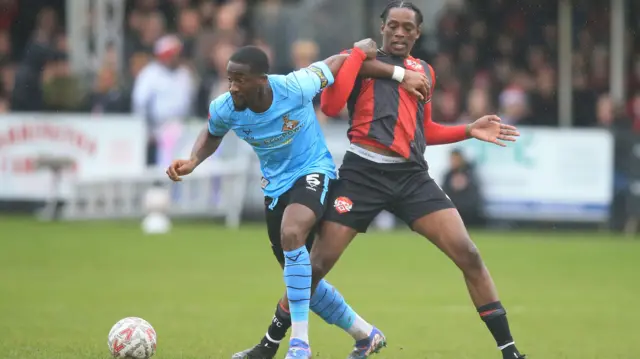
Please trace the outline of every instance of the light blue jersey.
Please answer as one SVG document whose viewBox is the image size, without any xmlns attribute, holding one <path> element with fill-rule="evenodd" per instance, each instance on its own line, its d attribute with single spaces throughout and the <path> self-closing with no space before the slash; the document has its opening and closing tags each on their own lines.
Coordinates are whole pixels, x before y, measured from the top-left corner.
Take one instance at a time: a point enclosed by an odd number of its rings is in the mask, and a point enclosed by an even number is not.
<svg viewBox="0 0 640 359">
<path fill-rule="evenodd" d="M 312 100 L 321 90 L 333 83 L 334 79 L 330 70 L 324 62 L 316 62 L 307 68 L 295 71 L 287 75 L 269 75 L 268 79 L 273 93 L 273 102 L 270 108 L 262 113 L 255 113 L 248 109 L 241 111 L 235 111 L 231 95 L 227 92 L 212 101 L 209 108 L 209 131 L 212 135 L 222 137 L 230 130 L 251 145 L 258 156 L 263 176 L 262 187 L 266 196 L 276 198 L 288 191 L 300 177 L 313 173 L 322 173 L 329 179 L 335 179 L 336 169 L 315 114 Z"/>
</svg>

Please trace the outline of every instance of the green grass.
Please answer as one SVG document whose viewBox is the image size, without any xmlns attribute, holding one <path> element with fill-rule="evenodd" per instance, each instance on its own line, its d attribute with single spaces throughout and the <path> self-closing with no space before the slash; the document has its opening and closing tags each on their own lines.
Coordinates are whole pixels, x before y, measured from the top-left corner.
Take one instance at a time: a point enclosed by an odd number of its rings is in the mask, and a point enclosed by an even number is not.
<svg viewBox="0 0 640 359">
<path fill-rule="evenodd" d="M 229 358 L 232 353 L 254 344 L 266 330 L 277 300 L 284 290 L 281 274 L 272 256 L 263 226 L 249 226 L 237 232 L 206 224 L 179 224 L 169 236 L 143 237 L 137 223 L 45 223 L 5 217 L 0 219 L 0 359 L 43 359 L 108 358 L 107 333 L 116 321 L 127 316 L 139 316 L 151 322 L 158 334 L 158 358 Z M 482 232 L 473 234 L 498 285 L 518 345 L 534 359 L 580 358 L 629 359 L 637 352 L 640 288 L 640 243 L 601 234 Z M 383 359 L 500 358 L 494 342 L 473 308 L 458 270 L 428 242 L 407 231 L 364 235 L 357 239 L 329 277 L 361 315 L 381 328 L 388 337 L 389 347 L 375 358 Z M 345 358 L 353 342 L 347 335 L 313 317 L 311 325 L 312 347 L 321 359 Z M 285 357 L 282 349 L 277 358 Z"/>
</svg>

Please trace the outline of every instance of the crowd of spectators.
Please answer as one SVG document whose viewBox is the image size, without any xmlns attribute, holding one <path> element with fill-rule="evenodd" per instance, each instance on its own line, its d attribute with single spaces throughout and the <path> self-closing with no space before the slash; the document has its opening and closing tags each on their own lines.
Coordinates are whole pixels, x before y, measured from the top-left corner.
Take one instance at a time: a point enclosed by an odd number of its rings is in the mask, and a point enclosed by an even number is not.
<svg viewBox="0 0 640 359">
<path fill-rule="evenodd" d="M 313 40 L 303 38 L 288 44 L 288 51 L 282 51 L 281 39 L 263 35 L 260 25 L 283 21 L 278 15 L 283 6 L 297 1 L 267 0 L 259 2 L 247 0 L 137 0 L 127 2 L 123 56 L 124 73 L 118 73 L 115 56 L 104 59 L 89 81 L 72 73 L 68 61 L 68 42 L 61 21 L 61 8 L 40 8 L 28 42 L 22 49 L 12 45 L 12 23 L 20 20 L 18 0 L 0 0 L 0 111 L 74 111 L 119 113 L 132 111 L 132 94 L 137 77 L 143 68 L 155 60 L 157 41 L 166 34 L 177 34 L 183 45 L 181 56 L 192 77 L 191 115 L 205 117 L 208 102 L 227 88 L 225 72 L 226 60 L 239 45 L 252 44 L 262 47 L 274 61 L 273 72 L 285 72 L 308 64 L 324 55 Z M 467 122 L 487 113 L 496 112 L 507 122 L 523 125 L 558 126 L 557 84 L 558 80 L 557 54 L 558 50 L 557 2 L 552 0 L 479 0 L 475 1 L 451 1 L 440 12 L 435 30 L 424 34 L 414 54 L 429 61 L 437 72 L 437 90 L 434 95 L 434 120 L 447 123 Z M 609 0 L 574 0 L 574 49 L 573 54 L 574 124 L 578 126 L 609 126 L 618 118 L 624 118 L 627 126 L 640 131 L 640 37 L 635 35 L 640 29 L 640 4 L 629 2 L 627 34 L 628 70 L 628 107 L 614 108 L 609 97 Z M 364 13 L 377 14 L 378 8 Z"/>
<path fill-rule="evenodd" d="M 0 0 L 0 113 L 27 111 L 37 112 L 140 113 L 155 127 L 179 117 L 206 118 L 210 100 L 227 90 L 226 61 L 238 47 L 249 44 L 261 47 L 270 57 L 273 73 L 283 73 L 306 66 L 341 49 L 326 46 L 342 46 L 359 39 L 345 39 L 350 26 L 361 26 L 363 36 L 378 38 L 376 20 L 382 0 L 363 0 L 359 15 L 349 14 L 359 6 L 352 0 L 348 4 L 338 0 L 127 0 L 123 24 L 124 42 L 121 54 L 110 50 L 90 74 L 74 74 L 69 63 L 69 43 L 65 28 L 64 0 Z M 432 103 L 434 121 L 451 124 L 467 123 L 485 114 L 496 113 L 507 123 L 535 126 L 558 126 L 558 0 L 441 0 L 445 4 L 426 27 L 412 54 L 429 62 L 437 73 L 437 84 Z M 623 106 L 614 106 L 609 93 L 611 0 L 573 0 L 573 54 L 572 58 L 573 124 L 579 127 L 600 127 L 612 129 L 615 135 L 616 201 L 626 199 L 631 148 L 640 129 L 640 1 L 626 1 L 625 74 L 627 98 Z M 300 22 L 300 13 L 324 4 L 325 13 L 317 12 Z M 371 16 L 367 21 L 350 20 L 339 24 L 336 19 L 353 16 Z M 299 31 L 322 23 L 326 27 L 333 24 L 333 29 Z M 329 119 L 317 110 L 319 120 L 323 122 L 342 119 Z M 149 144 L 151 154 L 155 145 L 152 133 Z M 180 71 L 163 71 L 163 65 Z"/>
</svg>

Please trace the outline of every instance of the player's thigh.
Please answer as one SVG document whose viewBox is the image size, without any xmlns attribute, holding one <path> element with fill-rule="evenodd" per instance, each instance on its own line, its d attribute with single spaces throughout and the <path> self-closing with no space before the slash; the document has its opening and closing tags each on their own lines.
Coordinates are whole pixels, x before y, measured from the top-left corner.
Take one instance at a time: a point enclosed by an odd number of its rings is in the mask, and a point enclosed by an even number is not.
<svg viewBox="0 0 640 359">
<path fill-rule="evenodd" d="M 331 179 L 327 176 L 321 173 L 312 173 L 302 177 L 297 181 L 289 192 L 289 199 L 283 215 L 281 230 L 281 239 L 284 241 L 283 246 L 286 251 L 292 246 L 299 245 L 303 240 L 307 241 L 314 233 L 320 220 L 323 216 L 326 208 L 326 200 L 328 195 Z"/>
<path fill-rule="evenodd" d="M 471 239 L 461 217 L 456 208 L 446 208 L 431 213 L 424 216 L 413 222 L 412 229 L 427 238 L 433 243 L 452 260 L 461 269 L 466 272 L 473 270 L 480 269 L 483 265 L 478 249 Z"/>
<path fill-rule="evenodd" d="M 445 209 L 455 208 L 454 204 L 433 179 L 431 179 L 426 171 L 418 171 L 411 175 L 405 177 L 398 183 L 398 187 L 392 208 L 394 214 L 412 228 L 414 227 L 414 222 L 432 213 Z"/>
<path fill-rule="evenodd" d="M 274 200 L 265 196 L 265 214 L 268 235 L 271 245 L 272 250 L 280 266 L 283 267 L 285 262 L 281 240 L 281 231 L 283 220 L 285 210 L 288 204 L 288 197 L 283 198 L 272 208 L 269 207 L 272 202 Z M 307 237 L 306 242 L 306 247 L 310 253 L 313 244 L 318 234 L 318 225 L 314 225 Z"/>
<path fill-rule="evenodd" d="M 329 193 L 330 186 L 332 181 L 329 177 L 321 173 L 312 173 L 299 178 L 289 192 L 290 194 L 288 205 L 297 204 L 304 206 L 311 211 L 314 217 L 314 221 L 313 225 L 317 224 L 323 216 L 327 206 L 327 200 Z"/>
<path fill-rule="evenodd" d="M 370 224 L 374 219 L 388 204 L 390 195 L 372 185 L 363 177 L 356 182 L 352 178 L 340 178 L 333 183 L 329 194 L 328 207 L 324 217 L 324 221 L 337 223 L 345 227 L 355 230 L 356 233 L 362 233 L 366 232 Z"/>
</svg>

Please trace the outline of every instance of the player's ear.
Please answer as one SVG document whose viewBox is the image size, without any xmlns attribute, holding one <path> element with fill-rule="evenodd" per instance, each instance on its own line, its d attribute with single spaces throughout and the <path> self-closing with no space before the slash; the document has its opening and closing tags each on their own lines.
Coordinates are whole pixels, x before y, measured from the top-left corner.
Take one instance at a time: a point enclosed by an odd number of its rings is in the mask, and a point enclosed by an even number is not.
<svg viewBox="0 0 640 359">
<path fill-rule="evenodd" d="M 381 24 L 380 30 L 380 34 L 383 35 L 384 33 L 385 22 L 383 21 Z"/>
<path fill-rule="evenodd" d="M 259 77 L 259 80 L 262 85 L 266 85 L 268 82 L 268 76 L 266 75 Z"/>
<path fill-rule="evenodd" d="M 417 34 L 416 39 L 419 39 L 421 35 L 421 26 L 418 26 L 417 29 Z"/>
</svg>

